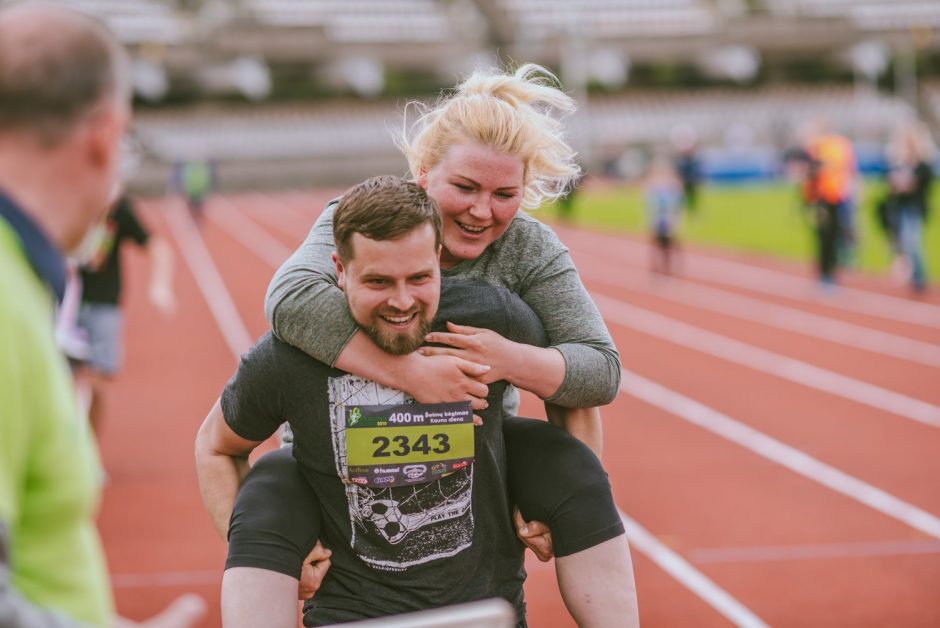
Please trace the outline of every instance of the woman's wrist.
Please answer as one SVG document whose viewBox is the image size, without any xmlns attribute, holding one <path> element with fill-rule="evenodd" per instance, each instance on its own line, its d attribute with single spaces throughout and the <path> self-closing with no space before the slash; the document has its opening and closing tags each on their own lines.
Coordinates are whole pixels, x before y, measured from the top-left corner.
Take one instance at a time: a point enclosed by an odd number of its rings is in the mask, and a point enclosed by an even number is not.
<svg viewBox="0 0 940 628">
<path fill-rule="evenodd" d="M 553 348 L 546 348 L 514 343 L 513 351 L 507 353 L 507 367 L 504 371 L 506 380 L 518 388 L 532 393 L 543 399 L 553 396 L 561 386 L 565 377 L 566 362 L 561 352 Z"/>
<path fill-rule="evenodd" d="M 352 337 L 338 357 L 335 364 L 336 368 L 371 380 L 383 385 L 412 394 L 411 382 L 415 381 L 413 371 L 421 366 L 414 359 L 415 354 L 410 354 L 398 356 L 387 353 L 378 347 L 366 334 L 359 330 Z"/>
</svg>

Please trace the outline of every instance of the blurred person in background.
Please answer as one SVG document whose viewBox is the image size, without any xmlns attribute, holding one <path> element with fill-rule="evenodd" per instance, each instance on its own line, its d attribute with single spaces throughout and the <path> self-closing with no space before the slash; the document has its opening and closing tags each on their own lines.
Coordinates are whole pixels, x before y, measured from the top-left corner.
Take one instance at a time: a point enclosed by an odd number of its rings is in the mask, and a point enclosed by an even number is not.
<svg viewBox="0 0 940 628">
<path fill-rule="evenodd" d="M 684 197 L 682 180 L 671 161 L 663 155 L 657 155 L 652 160 L 644 181 L 644 195 L 647 219 L 653 242 L 651 269 L 655 272 L 670 274 L 674 269 L 673 259 L 676 247 L 676 236 L 681 224 Z"/>
<path fill-rule="evenodd" d="M 0 375 L 5 383 L 0 390 L 0 625 L 13 628 L 133 625 L 116 618 L 104 558 L 94 522 L 100 487 L 100 464 L 93 437 L 79 409 L 65 359 L 56 344 L 53 329 L 53 311 L 65 290 L 65 254 L 80 250 L 83 239 L 107 208 L 116 189 L 120 142 L 130 119 L 128 63 L 124 51 L 105 28 L 80 14 L 38 2 L 0 5 L 0 347 Z M 202 599 L 185 595 L 152 620 L 151 626 L 186 628 L 205 612 Z"/>
<path fill-rule="evenodd" d="M 936 148 L 928 130 L 922 122 L 916 121 L 903 124 L 897 129 L 887 147 L 887 194 L 879 206 L 880 222 L 888 236 L 894 256 L 892 267 L 893 274 L 903 281 L 909 281 L 912 288 L 916 293 L 923 293 L 927 285 L 924 256 L 923 229 L 930 213 L 929 198 L 934 176 L 932 164 L 936 154 Z"/>
<path fill-rule="evenodd" d="M 201 225 L 204 218 L 206 200 L 216 188 L 216 168 L 214 162 L 206 158 L 198 157 L 178 160 L 173 166 L 171 184 L 171 190 L 183 197 L 191 216 L 197 225 Z"/>
<path fill-rule="evenodd" d="M 119 372 L 123 359 L 123 337 L 124 317 L 121 301 L 123 290 L 123 279 L 121 255 L 122 245 L 131 242 L 147 251 L 150 264 L 149 300 L 163 315 L 171 315 L 175 310 L 175 297 L 172 286 L 173 268 L 173 250 L 159 235 L 151 233 L 140 219 L 129 196 L 124 194 L 113 205 L 103 221 L 98 223 L 88 237 L 78 273 L 80 281 L 81 303 L 77 314 L 76 327 L 85 343 L 85 354 L 77 356 L 75 372 L 81 399 L 87 406 L 87 414 L 94 432 L 100 436 L 107 389 Z"/>
<path fill-rule="evenodd" d="M 699 189 L 703 178 L 701 161 L 698 155 L 698 136 L 695 130 L 690 125 L 684 124 L 676 127 L 671 134 L 672 141 L 675 152 L 674 165 L 682 184 L 683 202 L 690 215 L 697 213 L 699 202 Z"/>
<path fill-rule="evenodd" d="M 810 219 L 816 233 L 817 245 L 817 265 L 820 281 L 824 291 L 834 288 L 836 270 L 840 261 L 851 257 L 851 251 L 855 244 L 856 232 L 854 225 L 855 203 L 857 196 L 858 170 L 853 146 L 847 138 L 831 130 L 827 120 L 819 119 L 815 123 L 805 148 L 808 164 L 803 185 L 803 197 L 810 212 Z"/>
<path fill-rule="evenodd" d="M 579 166 L 581 169 L 581 173 L 566 186 L 566 191 L 557 201 L 559 219 L 565 223 L 569 223 L 573 222 L 575 205 L 575 199 L 579 191 L 580 186 L 584 183 L 586 176 L 583 167 Z"/>
<path fill-rule="evenodd" d="M 546 400 L 549 419 L 589 445 L 599 455 L 602 443 L 600 417 L 594 406 L 608 403 L 618 394 L 620 359 L 602 317 L 585 289 L 567 251 L 552 230 L 518 209 L 538 207 L 544 199 L 557 199 L 579 172 L 573 149 L 565 142 L 556 112 L 572 111 L 575 103 L 552 83 L 553 77 L 538 66 L 526 65 L 511 73 L 479 70 L 427 111 L 399 139 L 414 178 L 438 204 L 443 220 L 442 275 L 481 279 L 513 290 L 537 313 L 548 334 L 550 349 L 514 343 L 488 330 L 448 325 L 448 333 L 432 332 L 425 340 L 444 347 L 426 347 L 408 355 L 392 356 L 380 350 L 354 323 L 342 293 L 336 286 L 331 203 L 312 229 L 306 241 L 277 272 L 268 290 L 265 311 L 277 336 L 323 362 L 407 393 L 422 403 L 471 400 L 474 410 L 485 407 L 486 385 L 503 379 Z M 561 593 L 572 616 L 582 626 L 635 625 L 636 600 L 629 546 L 622 532 L 555 560 Z M 564 494 L 574 478 L 547 479 L 555 468 L 530 462 L 541 448 L 536 436 L 509 419 L 503 424 L 509 466 L 536 473 Z M 516 515 L 518 533 L 542 561 L 552 556 L 551 533 L 545 525 Z M 506 417 L 518 414 L 518 392 L 510 387 L 504 399 Z M 570 493 L 572 506 L 585 496 Z"/>
</svg>

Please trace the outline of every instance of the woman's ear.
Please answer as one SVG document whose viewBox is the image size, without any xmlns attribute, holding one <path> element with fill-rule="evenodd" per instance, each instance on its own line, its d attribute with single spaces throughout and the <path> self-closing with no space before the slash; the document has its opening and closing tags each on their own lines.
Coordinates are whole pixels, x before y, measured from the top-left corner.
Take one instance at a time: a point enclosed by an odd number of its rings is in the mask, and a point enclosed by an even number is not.
<svg viewBox="0 0 940 628">
<path fill-rule="evenodd" d="M 417 184 L 423 189 L 427 190 L 427 169 L 421 168 L 418 172 L 416 179 Z"/>
</svg>

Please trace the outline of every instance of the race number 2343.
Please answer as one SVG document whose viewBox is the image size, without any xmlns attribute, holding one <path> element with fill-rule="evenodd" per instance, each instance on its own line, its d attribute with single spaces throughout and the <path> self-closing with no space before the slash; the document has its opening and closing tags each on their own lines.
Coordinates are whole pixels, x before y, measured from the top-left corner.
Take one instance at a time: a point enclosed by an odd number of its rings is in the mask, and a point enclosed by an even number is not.
<svg viewBox="0 0 940 628">
<path fill-rule="evenodd" d="M 474 458 L 474 436 L 471 410 L 468 402 L 441 404 L 404 404 L 384 406 L 355 406 L 346 409 L 346 460 L 352 482 L 374 485 L 376 481 L 384 485 L 411 484 L 432 479 L 468 465 Z M 403 473 L 401 465 L 407 465 L 408 473 Z"/>
</svg>

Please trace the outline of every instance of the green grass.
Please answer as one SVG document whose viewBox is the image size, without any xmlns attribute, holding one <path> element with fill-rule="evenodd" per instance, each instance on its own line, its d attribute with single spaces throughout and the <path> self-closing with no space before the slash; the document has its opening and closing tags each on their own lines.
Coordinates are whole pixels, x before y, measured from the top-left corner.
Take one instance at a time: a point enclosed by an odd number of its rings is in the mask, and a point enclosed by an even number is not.
<svg viewBox="0 0 940 628">
<path fill-rule="evenodd" d="M 802 213 L 795 189 L 786 183 L 748 186 L 707 186 L 702 189 L 697 214 L 686 217 L 678 236 L 683 241 L 813 263 L 815 247 L 812 229 Z M 644 233 L 646 229 L 641 190 L 636 185 L 579 192 L 573 203 L 573 221 L 578 224 L 615 232 Z M 873 183 L 866 186 L 857 210 L 858 245 L 856 266 L 864 271 L 886 274 L 891 261 L 887 242 L 875 220 L 875 202 L 881 193 L 881 184 Z M 940 220 L 936 215 L 940 208 L 940 185 L 936 185 L 932 193 L 933 214 L 926 227 L 925 240 L 928 278 L 934 284 L 940 279 Z M 547 220 L 557 217 L 557 207 L 549 205 L 534 214 Z"/>
</svg>

